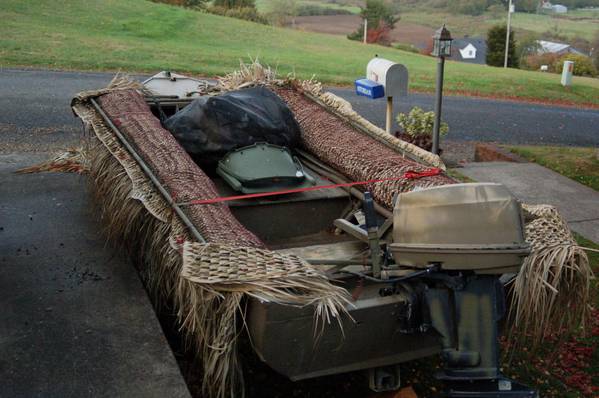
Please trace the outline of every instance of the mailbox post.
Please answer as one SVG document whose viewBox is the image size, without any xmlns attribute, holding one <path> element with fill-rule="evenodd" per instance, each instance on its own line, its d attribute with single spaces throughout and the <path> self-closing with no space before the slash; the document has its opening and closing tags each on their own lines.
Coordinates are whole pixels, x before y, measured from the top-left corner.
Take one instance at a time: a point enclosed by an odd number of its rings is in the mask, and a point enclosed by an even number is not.
<svg viewBox="0 0 599 398">
<path fill-rule="evenodd" d="M 408 72 L 405 66 L 385 59 L 376 57 L 368 63 L 366 73 L 366 79 L 360 79 L 355 81 L 357 94 L 367 96 L 374 99 L 385 96 L 387 100 L 386 111 L 386 129 L 387 133 L 391 133 L 393 110 L 393 97 L 404 97 L 407 95 L 408 81 Z"/>
<path fill-rule="evenodd" d="M 574 63 L 573 61 L 564 61 L 561 80 L 561 84 L 565 87 L 570 86 L 572 83 L 572 77 L 573 73 Z"/>
</svg>

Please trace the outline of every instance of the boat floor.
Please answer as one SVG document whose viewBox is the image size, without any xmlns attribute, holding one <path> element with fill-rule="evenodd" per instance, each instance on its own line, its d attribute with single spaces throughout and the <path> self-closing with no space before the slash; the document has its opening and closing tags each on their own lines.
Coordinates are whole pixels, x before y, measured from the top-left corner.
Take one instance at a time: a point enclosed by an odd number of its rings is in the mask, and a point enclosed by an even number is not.
<svg viewBox="0 0 599 398">
<path fill-rule="evenodd" d="M 344 241 L 334 243 L 320 244 L 304 246 L 299 246 L 276 250 L 280 253 L 289 254 L 293 254 L 303 258 L 310 259 L 337 260 L 335 259 L 350 260 L 359 260 L 364 259 L 367 254 L 368 248 L 366 244 L 356 240 Z"/>
</svg>

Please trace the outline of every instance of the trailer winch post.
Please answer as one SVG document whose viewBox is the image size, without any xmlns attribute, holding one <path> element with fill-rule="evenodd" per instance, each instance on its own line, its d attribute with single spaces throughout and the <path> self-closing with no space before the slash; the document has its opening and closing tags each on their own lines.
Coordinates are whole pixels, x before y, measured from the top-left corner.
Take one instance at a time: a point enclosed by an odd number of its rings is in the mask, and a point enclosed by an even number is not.
<svg viewBox="0 0 599 398">
<path fill-rule="evenodd" d="M 393 105 L 393 97 L 387 96 L 386 113 L 386 133 L 391 134 L 392 125 Z"/>
<path fill-rule="evenodd" d="M 380 278 L 381 274 L 380 242 L 379 241 L 377 218 L 374 206 L 374 201 L 370 192 L 366 191 L 364 194 L 363 208 L 364 212 L 369 245 L 370 249 L 372 266 L 372 273 L 374 278 Z"/>
</svg>

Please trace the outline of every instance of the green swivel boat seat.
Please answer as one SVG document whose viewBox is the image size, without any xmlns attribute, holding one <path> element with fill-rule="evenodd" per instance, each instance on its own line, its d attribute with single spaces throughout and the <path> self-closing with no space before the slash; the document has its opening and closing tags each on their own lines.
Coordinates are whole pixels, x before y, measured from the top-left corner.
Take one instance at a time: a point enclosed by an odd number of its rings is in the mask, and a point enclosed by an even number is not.
<svg viewBox="0 0 599 398">
<path fill-rule="evenodd" d="M 308 187 L 315 185 L 315 180 L 303 168 L 298 159 L 291 154 L 288 148 L 266 143 L 255 143 L 255 144 L 231 151 L 218 163 L 217 172 L 233 189 L 247 194 Z"/>
</svg>

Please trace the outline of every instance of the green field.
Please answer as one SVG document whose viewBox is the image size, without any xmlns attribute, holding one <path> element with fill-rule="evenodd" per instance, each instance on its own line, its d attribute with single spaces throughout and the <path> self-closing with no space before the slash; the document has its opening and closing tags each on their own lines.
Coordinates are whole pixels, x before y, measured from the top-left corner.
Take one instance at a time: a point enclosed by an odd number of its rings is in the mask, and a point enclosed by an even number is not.
<svg viewBox="0 0 599 398">
<path fill-rule="evenodd" d="M 519 12 L 512 15 L 512 26 L 514 30 L 522 32 L 526 31 L 540 34 L 547 32 L 559 34 L 570 38 L 576 36 L 592 40 L 599 30 L 599 17 L 593 18 L 593 12 L 577 13 L 576 17 L 585 16 L 589 19 L 572 19 L 568 17 L 553 17 L 549 15 L 523 13 Z M 399 23 L 403 21 L 432 27 L 436 28 L 445 22 L 454 36 L 461 36 L 465 35 L 486 37 L 487 29 L 496 24 L 505 24 L 507 15 L 493 16 L 488 13 L 478 16 L 472 16 L 460 14 L 454 14 L 443 11 L 436 11 L 413 9 L 408 9 L 401 12 L 401 19 Z"/>
<path fill-rule="evenodd" d="M 64 0 L 58 7 L 55 1 L 24 2 L 19 0 L 4 0 L 0 9 L 0 67 L 20 66 L 65 69 L 151 72 L 166 69 L 203 75 L 223 74 L 236 68 L 241 60 L 258 57 L 262 63 L 276 67 L 282 76 L 294 71 L 299 77 L 308 78 L 314 75 L 326 83 L 351 84 L 356 77 L 363 76 L 366 63 L 376 54 L 406 64 L 410 73 L 410 88 L 420 91 L 433 92 L 436 60 L 432 58 L 376 45 L 364 45 L 337 36 L 311 33 L 272 27 L 141 0 L 118 1 L 114 0 Z M 448 62 L 446 70 L 446 88 L 448 92 L 599 106 L 599 79 L 575 78 L 573 86 L 567 89 L 560 87 L 558 75 L 497 68 L 452 62 Z"/>
<path fill-rule="evenodd" d="M 599 8 L 583 8 L 579 9 L 569 10 L 567 14 L 566 15 L 567 18 L 584 18 L 599 19 Z"/>
</svg>

